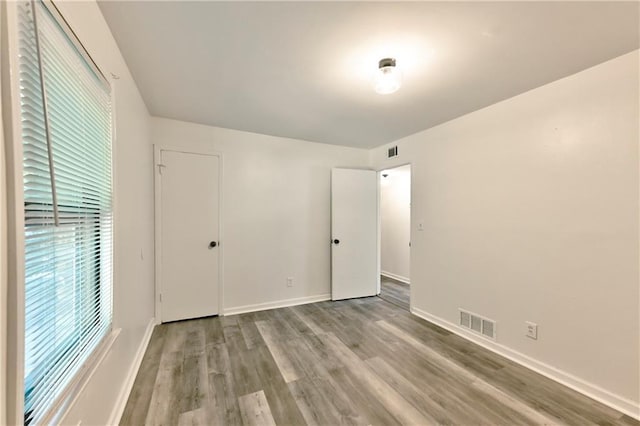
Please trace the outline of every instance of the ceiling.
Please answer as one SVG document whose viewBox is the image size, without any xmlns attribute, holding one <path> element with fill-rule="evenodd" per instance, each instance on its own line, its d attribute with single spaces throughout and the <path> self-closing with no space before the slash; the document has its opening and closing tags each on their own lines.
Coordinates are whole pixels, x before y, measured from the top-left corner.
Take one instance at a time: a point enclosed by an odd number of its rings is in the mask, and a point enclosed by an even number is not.
<svg viewBox="0 0 640 426">
<path fill-rule="evenodd" d="M 252 132 L 355 147 L 370 148 L 404 137 L 639 48 L 639 2 L 630 2 L 270 2 L 101 1 L 100 6 L 152 115 Z M 370 81 L 380 58 L 394 57 L 403 74 L 403 88 L 391 95 L 376 95 Z"/>
</svg>

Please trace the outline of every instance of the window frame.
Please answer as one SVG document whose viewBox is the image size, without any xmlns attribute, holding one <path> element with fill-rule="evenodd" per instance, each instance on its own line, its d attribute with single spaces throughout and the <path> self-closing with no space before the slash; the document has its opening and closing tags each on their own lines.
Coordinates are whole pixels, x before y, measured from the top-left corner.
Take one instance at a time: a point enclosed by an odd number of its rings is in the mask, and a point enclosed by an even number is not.
<svg viewBox="0 0 640 426">
<path fill-rule="evenodd" d="M 6 406 L 6 424 L 22 424 L 24 420 L 25 306 L 25 210 L 23 184 L 23 152 L 22 139 L 19 70 L 18 9 L 20 2 L 0 2 L 2 21 L 0 25 L 0 51 L 3 59 L 0 63 L 2 106 L 4 131 L 6 168 L 7 242 L 7 275 L 6 314 L 7 327 L 6 358 L 7 363 L 6 382 L 7 395 Z M 120 329 L 115 327 L 115 312 L 113 305 L 115 296 L 114 251 L 117 222 L 116 217 L 117 206 L 116 195 L 116 171 L 114 166 L 116 150 L 116 75 L 108 79 L 91 56 L 57 6 L 51 0 L 41 0 L 43 6 L 48 9 L 88 64 L 111 89 L 111 185 L 112 189 L 110 263 L 112 300 L 111 305 L 112 317 L 108 330 L 56 400 L 51 404 L 46 414 L 37 419 L 38 423 L 56 423 L 62 420 L 119 336 Z"/>
</svg>

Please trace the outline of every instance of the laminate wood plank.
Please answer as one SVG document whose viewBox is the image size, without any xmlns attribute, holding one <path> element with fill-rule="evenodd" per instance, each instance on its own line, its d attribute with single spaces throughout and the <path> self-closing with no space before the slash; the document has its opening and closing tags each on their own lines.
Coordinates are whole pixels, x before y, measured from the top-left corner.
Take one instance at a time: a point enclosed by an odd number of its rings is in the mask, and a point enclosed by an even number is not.
<svg viewBox="0 0 640 426">
<path fill-rule="evenodd" d="M 410 294 L 410 285 L 399 281 L 396 281 L 392 279 L 385 278 L 381 280 L 381 286 L 383 285 L 386 290 L 395 295 L 399 297 L 403 296 L 408 298 Z"/>
<path fill-rule="evenodd" d="M 221 318 L 219 317 L 210 317 L 201 320 L 202 326 L 204 330 L 205 336 L 205 345 L 213 344 L 217 344 L 224 343 L 224 336 Z"/>
<path fill-rule="evenodd" d="M 371 390 L 379 400 L 401 423 L 406 424 L 423 425 L 429 423 L 429 420 L 419 412 L 398 393 L 394 389 L 372 372 L 370 368 L 359 358 L 342 342 L 331 333 L 318 337 L 329 345 L 341 359 L 347 368 L 348 374 L 352 374 L 360 383 L 364 387 Z"/>
<path fill-rule="evenodd" d="M 325 323 L 324 329 L 336 335 L 353 351 L 362 359 L 366 359 L 376 355 L 376 350 L 367 335 L 363 332 L 367 322 L 360 319 L 354 320 L 352 313 L 347 315 L 339 310 L 342 308 L 325 308 L 327 309 L 315 311 L 315 316 L 322 319 Z"/>
<path fill-rule="evenodd" d="M 347 328 L 338 328 L 332 331 L 331 333 L 336 336 L 353 352 L 362 360 L 375 356 L 376 352 L 374 345 L 372 343 L 361 331 L 354 327 L 349 327 Z"/>
<path fill-rule="evenodd" d="M 222 321 L 223 333 L 225 342 L 231 352 L 242 351 L 248 349 L 238 323 L 238 316 L 223 316 Z"/>
<path fill-rule="evenodd" d="M 389 290 L 387 289 L 383 295 L 383 299 L 385 295 L 391 298 L 396 302 L 400 303 L 403 308 L 405 309 L 408 307 L 409 303 L 408 295 L 398 291 L 396 291 L 393 289 Z"/>
<path fill-rule="evenodd" d="M 205 411 L 202 407 L 198 409 L 181 413 L 178 419 L 178 426 L 203 426 L 207 425 L 207 420 L 205 416 Z"/>
<path fill-rule="evenodd" d="M 413 382 L 419 384 L 421 389 L 426 392 L 434 392 L 441 389 L 458 388 L 465 388 L 471 386 L 471 381 L 463 377 L 456 375 L 451 375 L 449 371 L 431 360 L 423 353 L 402 341 L 397 341 L 392 344 L 387 345 L 379 352 L 378 356 L 390 364 L 402 375 Z M 383 330 L 382 334 L 387 332 Z"/>
<path fill-rule="evenodd" d="M 377 356 L 366 361 L 373 371 L 406 399 L 427 418 L 431 424 L 453 424 L 450 412 L 445 411 L 439 404 L 429 398 L 427 394 L 420 389 L 409 380 L 400 374 L 386 362 Z"/>
<path fill-rule="evenodd" d="M 307 310 L 308 308 L 309 315 L 312 316 L 325 332 L 333 332 L 344 327 L 349 324 L 342 324 L 337 316 L 333 314 L 333 308 L 329 305 L 328 307 L 322 308 L 316 304 L 310 304 L 305 306 Z"/>
<path fill-rule="evenodd" d="M 368 309 L 371 309 L 377 311 L 387 319 L 389 319 L 398 316 L 409 316 L 411 315 L 408 311 L 403 309 L 399 309 L 395 304 L 389 303 L 378 297 L 374 299 L 376 300 L 363 305 Z"/>
<path fill-rule="evenodd" d="M 186 333 L 183 351 L 185 357 L 204 354 L 205 348 L 205 334 L 204 329 L 201 322 L 194 322 L 190 323 L 191 327 Z"/>
<path fill-rule="evenodd" d="M 182 413 L 195 411 L 200 408 L 205 404 L 208 398 L 208 373 L 207 369 L 205 324 L 208 319 L 200 319 L 192 321 L 184 322 L 186 335 L 184 340 L 183 353 L 183 362 L 182 373 L 178 385 L 180 389 L 179 396 L 179 411 Z"/>
<path fill-rule="evenodd" d="M 345 313 L 350 313 L 352 317 L 361 318 L 362 323 L 368 323 L 373 322 L 378 320 L 382 320 L 386 319 L 386 315 L 379 311 L 375 309 L 370 309 L 370 305 L 366 304 L 359 304 L 352 307 L 347 307 L 343 308 Z"/>
<path fill-rule="evenodd" d="M 321 327 L 312 317 L 307 314 L 304 310 L 299 307 L 301 306 L 296 306 L 292 308 L 293 314 L 297 316 L 297 318 L 301 321 L 311 330 L 313 334 L 322 334 L 325 332 Z"/>
<path fill-rule="evenodd" d="M 231 363 L 227 346 L 224 342 L 219 344 L 207 344 L 206 349 L 207 368 L 208 374 L 208 393 L 209 397 L 206 409 L 206 418 L 214 424 L 240 424 L 241 420 L 240 412 L 235 389 Z"/>
<path fill-rule="evenodd" d="M 526 424 L 539 425 L 556 425 L 565 424 L 560 419 L 552 417 L 540 411 L 536 410 L 520 400 L 505 393 L 493 386 L 482 380 L 477 380 L 472 383 L 472 386 L 484 394 L 492 397 L 491 405 L 502 405 L 502 409 L 497 412 L 506 417 L 509 409 L 525 417 Z M 512 415 L 506 419 L 515 423 L 516 419 Z M 481 398 L 474 398 L 473 401 L 477 401 L 482 402 Z"/>
<path fill-rule="evenodd" d="M 286 344 L 286 340 L 278 339 L 278 329 L 268 321 L 257 321 L 256 325 L 272 355 L 277 365 L 284 380 L 288 383 L 298 379 L 304 377 L 304 373 L 296 359 L 291 357 Z"/>
<path fill-rule="evenodd" d="M 277 332 L 272 334 L 272 339 L 279 340 L 287 340 L 297 338 L 301 336 L 282 314 L 279 309 L 273 309 L 275 310 L 265 311 L 269 313 L 269 319 L 265 321 L 256 321 L 256 324 L 261 323 L 267 323 L 271 325 Z"/>
<path fill-rule="evenodd" d="M 422 352 L 432 360 L 451 372 L 471 381 L 474 386 L 483 393 L 489 394 L 495 399 L 503 404 L 505 409 L 503 411 L 507 414 L 507 407 L 521 413 L 535 424 L 557 424 L 559 419 L 546 416 L 538 412 L 519 400 L 506 394 L 499 389 L 480 379 L 468 370 L 462 367 L 450 359 L 442 355 L 429 347 L 415 337 L 384 321 L 379 321 L 377 324 L 382 328 L 393 333 L 415 348 Z"/>
<path fill-rule="evenodd" d="M 527 424 L 526 419 L 514 412 L 510 411 L 505 415 L 500 404 L 492 404 L 484 401 L 485 395 L 472 389 L 472 381 L 464 378 L 457 377 L 446 370 L 438 368 L 420 352 L 409 346 L 401 347 L 396 357 L 387 358 L 386 362 L 393 365 L 393 373 L 387 372 L 386 381 L 410 387 L 407 382 L 419 389 L 422 396 L 430 401 L 421 407 L 429 407 L 428 414 L 436 418 L 439 424 L 514 424 Z M 401 394 L 411 400 L 412 393 L 407 388 Z M 376 374 L 385 373 L 376 368 Z"/>
<path fill-rule="evenodd" d="M 148 411 L 144 424 L 147 425 L 173 425 L 177 423 L 180 412 L 179 399 L 179 393 L 175 391 L 180 385 L 183 363 L 183 355 L 182 351 L 175 351 L 162 354 L 161 360 Z"/>
<path fill-rule="evenodd" d="M 243 422 L 244 426 L 275 426 L 276 424 L 271 413 L 270 408 L 263 391 L 260 391 L 242 396 L 238 399 Z"/>
<path fill-rule="evenodd" d="M 338 313 L 341 321 L 350 328 L 362 329 L 373 321 L 376 321 L 383 318 L 362 306 L 356 305 L 346 306 L 333 308 L 331 312 Z"/>
<path fill-rule="evenodd" d="M 386 277 L 381 277 L 381 290 L 379 297 L 403 309 L 408 311 L 410 307 L 410 286 L 404 283 L 389 279 Z"/>
<path fill-rule="evenodd" d="M 245 324 L 252 323 L 258 320 L 257 318 L 262 311 L 257 311 L 259 312 L 248 312 L 236 315 L 233 315 L 233 316 L 238 324 L 241 325 Z"/>
<path fill-rule="evenodd" d="M 318 338 L 318 335 L 312 335 L 310 336 L 305 336 L 304 339 L 310 351 L 311 351 L 315 354 L 317 362 L 321 364 L 325 371 L 330 372 L 335 369 L 343 368 L 344 364 L 340 360 L 324 342 Z"/>
<path fill-rule="evenodd" d="M 231 368 L 228 350 L 226 344 L 223 343 L 219 344 L 210 344 L 206 345 L 207 371 L 210 374 L 225 374 L 230 373 Z"/>
<path fill-rule="evenodd" d="M 334 326 L 332 320 L 328 317 L 324 315 L 324 311 L 320 309 L 314 304 L 307 304 L 299 306 L 295 308 L 305 314 L 308 318 L 312 318 L 314 322 L 323 332 L 327 332 L 331 331 Z"/>
<path fill-rule="evenodd" d="M 399 310 L 399 313 L 386 321 L 406 330 L 407 331 L 428 339 L 442 340 L 442 338 L 453 335 L 458 337 L 449 331 L 435 325 L 407 312 Z M 386 302 L 382 304 L 389 306 Z"/>
<path fill-rule="evenodd" d="M 314 334 L 313 330 L 303 321 L 295 314 L 292 308 L 288 307 L 277 310 L 279 314 L 282 321 L 284 321 L 292 327 L 296 332 L 298 337 L 302 337 L 303 335 Z"/>
<path fill-rule="evenodd" d="M 162 326 L 156 326 L 153 331 L 152 335 L 135 380 L 121 419 L 120 425 L 133 426 L 143 424 L 146 418 L 153 392 L 159 366 L 167 328 Z"/>
<path fill-rule="evenodd" d="M 153 392 L 145 421 L 145 425 L 172 425 L 177 423 L 180 412 L 180 394 L 174 390 L 180 387 L 184 356 L 184 346 L 186 337 L 192 326 L 187 320 L 163 325 L 167 329 Z"/>
<path fill-rule="evenodd" d="M 304 419 L 302 415 L 269 350 L 266 346 L 258 346 L 252 353 L 254 360 L 263 388 L 266 397 L 272 412 L 273 417 L 277 424 L 284 425 L 300 425 L 304 424 Z"/>
<path fill-rule="evenodd" d="M 261 383 L 258 374 L 252 361 L 250 353 L 246 348 L 237 320 L 232 317 L 224 325 L 223 329 L 227 343 L 223 345 L 211 345 L 207 353 L 208 371 L 215 374 L 224 374 L 227 381 L 232 381 L 234 393 L 238 396 L 256 392 L 261 389 Z M 229 387 L 230 383 L 223 383 L 224 386 Z M 220 382 L 219 378 L 216 382 Z"/>
<path fill-rule="evenodd" d="M 200 353 L 186 355 L 184 358 L 181 376 L 179 386 L 181 386 L 180 397 L 180 412 L 187 412 L 194 411 L 202 407 L 208 400 L 208 391 L 209 387 L 206 355 L 203 349 Z"/>
<path fill-rule="evenodd" d="M 302 414 L 307 425 L 312 426 L 317 426 L 339 424 L 341 416 L 335 407 L 316 386 L 311 379 L 305 377 L 289 383 L 288 386 Z"/>
<path fill-rule="evenodd" d="M 266 344 L 255 324 L 256 323 L 252 321 L 248 322 L 240 323 L 239 328 L 240 326 L 241 333 L 244 339 L 247 349 L 251 350 L 258 346 L 264 345 Z"/>
<path fill-rule="evenodd" d="M 324 368 L 324 364 L 317 354 L 312 350 L 304 336 L 299 338 L 290 340 L 285 342 L 290 358 L 294 360 L 294 363 L 302 373 L 304 377 L 314 378 L 315 377 L 328 377 L 328 371 Z M 314 337 L 310 335 L 307 337 Z"/>
<path fill-rule="evenodd" d="M 251 312 L 242 314 L 235 316 L 245 343 L 247 349 L 253 349 L 255 346 L 264 345 L 265 343 L 255 325 L 255 322 L 259 320 L 268 320 L 268 316 L 262 312 Z"/>
<path fill-rule="evenodd" d="M 480 418 L 486 424 L 531 424 L 532 422 L 515 410 L 503 404 L 493 397 L 474 388 L 474 376 L 458 375 L 427 355 L 421 350 L 406 344 L 401 344 L 392 351 L 381 351 L 381 357 L 399 374 L 418 388 L 422 394 L 447 413 L 447 421 L 438 417 L 438 423 L 467 424 L 477 424 Z"/>
<path fill-rule="evenodd" d="M 622 425 L 623 426 L 637 426 L 639 422 L 635 419 L 627 415 L 622 415 L 618 420 L 618 424 Z"/>
<path fill-rule="evenodd" d="M 415 337 L 418 340 L 442 355 L 463 366 L 476 375 L 485 378 L 490 377 L 498 370 L 508 365 L 514 365 L 512 362 L 489 351 L 477 345 L 471 345 L 466 341 L 458 336 L 449 333 L 443 334 L 421 324 L 416 323 L 413 319 L 396 317 L 387 322 L 393 325 Z"/>
<path fill-rule="evenodd" d="M 230 357 L 231 370 L 234 383 L 234 388 L 237 395 L 241 396 L 256 392 L 262 389 L 261 381 L 252 359 L 251 352 L 247 350 L 234 351 Z"/>
<path fill-rule="evenodd" d="M 419 340 L 438 352 L 464 366 L 474 373 L 483 377 L 491 377 L 498 370 L 507 365 L 514 365 L 512 362 L 485 349 L 476 345 L 469 345 L 469 342 L 454 334 L 442 334 L 439 330 L 430 328 L 423 325 L 410 318 L 402 317 L 397 317 L 387 322 L 392 324 L 414 336 Z"/>
<path fill-rule="evenodd" d="M 213 373 L 209 374 L 209 401 L 206 410 L 208 424 L 223 425 L 239 425 L 242 421 L 238 399 L 234 387 L 234 381 L 230 372 L 227 374 L 219 374 Z"/>
<path fill-rule="evenodd" d="M 401 425 L 400 420 L 395 417 L 388 409 L 385 405 L 381 404 L 379 399 L 371 390 L 367 388 L 352 375 L 348 374 L 348 367 L 337 369 L 330 371 L 331 377 L 342 392 L 347 395 L 355 410 L 363 417 L 368 420 L 367 424 L 374 425 L 383 425 L 388 426 Z"/>
<path fill-rule="evenodd" d="M 490 381 L 494 386 L 498 387 L 511 394 L 516 394 L 519 398 L 540 411 L 559 418 L 564 422 L 571 425 L 608 424 L 617 424 L 620 419 L 620 413 L 589 398 L 580 395 L 576 392 L 521 366 L 509 366 L 497 372 Z"/>
<path fill-rule="evenodd" d="M 271 311 L 273 310 L 262 310 L 264 311 L 260 311 L 252 312 L 253 318 L 253 322 L 262 321 L 266 321 L 270 319 L 271 317 Z"/>
<path fill-rule="evenodd" d="M 384 346 L 379 356 L 392 366 L 401 375 L 420 389 L 422 393 L 429 396 L 449 413 L 449 418 L 453 424 L 465 424 L 476 423 L 478 418 L 483 418 L 473 406 L 467 403 L 471 400 L 470 390 L 473 381 L 469 378 L 457 375 L 430 359 L 420 350 L 402 341 L 398 341 Z M 394 336 L 381 329 L 375 336 L 384 336 L 388 334 L 385 339 Z M 499 418 L 489 415 L 489 419 L 493 419 L 493 423 L 498 422 Z"/>
<path fill-rule="evenodd" d="M 369 425 L 371 423 L 363 413 L 360 413 L 349 395 L 344 392 L 335 381 L 330 374 L 326 377 L 317 377 L 311 378 L 312 383 L 327 400 L 331 404 L 336 408 L 339 416 L 337 424 L 344 425 Z"/>
</svg>

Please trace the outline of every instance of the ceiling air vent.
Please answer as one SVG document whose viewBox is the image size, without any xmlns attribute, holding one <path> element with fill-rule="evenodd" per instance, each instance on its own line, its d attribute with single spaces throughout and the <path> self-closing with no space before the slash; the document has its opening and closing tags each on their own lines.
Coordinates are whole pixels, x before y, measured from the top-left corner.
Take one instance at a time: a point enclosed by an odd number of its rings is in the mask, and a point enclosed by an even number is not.
<svg viewBox="0 0 640 426">
<path fill-rule="evenodd" d="M 488 338 L 495 340 L 496 321 L 491 320 L 461 309 L 459 309 L 460 316 L 459 318 L 460 326 Z"/>
<path fill-rule="evenodd" d="M 398 148 L 399 147 L 395 146 L 388 149 L 388 158 L 390 158 L 398 156 Z"/>
</svg>

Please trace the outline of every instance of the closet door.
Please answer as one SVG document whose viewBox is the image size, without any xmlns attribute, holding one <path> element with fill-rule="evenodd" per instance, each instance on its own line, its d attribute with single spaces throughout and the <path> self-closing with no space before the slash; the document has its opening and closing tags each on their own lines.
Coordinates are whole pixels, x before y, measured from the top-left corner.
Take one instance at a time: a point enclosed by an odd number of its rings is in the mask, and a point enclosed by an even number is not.
<svg viewBox="0 0 640 426">
<path fill-rule="evenodd" d="M 219 226 L 219 156 L 166 150 L 161 150 L 159 167 L 160 188 L 160 210 L 160 249 L 161 253 L 159 257 L 161 321 L 166 322 L 215 315 L 219 313 L 219 273 L 220 263 Z"/>
</svg>

